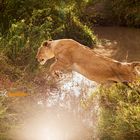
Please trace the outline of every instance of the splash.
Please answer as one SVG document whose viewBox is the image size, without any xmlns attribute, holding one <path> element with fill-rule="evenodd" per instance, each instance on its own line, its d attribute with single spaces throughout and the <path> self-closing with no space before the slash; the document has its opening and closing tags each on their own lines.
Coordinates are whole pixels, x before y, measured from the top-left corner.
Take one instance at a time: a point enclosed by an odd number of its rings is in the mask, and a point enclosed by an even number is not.
<svg viewBox="0 0 140 140">
<path fill-rule="evenodd" d="M 84 110 L 84 109 L 81 105 L 81 99 L 86 99 L 91 96 L 96 89 L 97 85 L 94 82 L 87 79 L 83 76 L 75 72 L 71 73 L 73 74 L 69 74 L 63 75 L 62 80 L 60 80 L 58 84 L 56 89 L 47 89 L 47 93 L 48 91 L 50 96 L 45 100 L 45 103 L 42 99 L 37 101 L 37 104 L 40 108 L 40 110 L 36 110 L 37 113 L 33 116 L 26 120 L 23 126 L 20 130 L 16 135 L 17 135 L 18 140 L 52 140 L 84 140 L 88 139 L 92 137 L 96 137 L 97 130 L 95 130 L 96 128 L 97 122 L 97 118 L 94 116 L 97 116 L 97 107 L 94 102 L 93 105 L 89 111 Z M 93 131 L 94 128 L 94 133 Z"/>
</svg>

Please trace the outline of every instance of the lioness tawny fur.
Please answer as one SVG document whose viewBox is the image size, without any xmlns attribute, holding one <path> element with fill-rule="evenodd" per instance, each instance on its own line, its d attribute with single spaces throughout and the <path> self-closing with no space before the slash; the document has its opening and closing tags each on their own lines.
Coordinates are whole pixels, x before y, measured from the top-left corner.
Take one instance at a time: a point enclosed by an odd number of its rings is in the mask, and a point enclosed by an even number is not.
<svg viewBox="0 0 140 140">
<path fill-rule="evenodd" d="M 94 81 L 98 83 L 104 83 L 108 81 L 123 82 L 131 82 L 136 79 L 137 75 L 138 77 L 138 72 L 135 68 L 138 66 L 140 66 L 140 62 L 125 63 L 114 60 L 96 53 L 92 50 L 85 46 L 71 39 L 59 39 L 61 40 L 44 41 L 38 49 L 38 51 L 36 57 L 42 66 L 49 59 L 55 57 L 55 62 L 51 65 L 50 70 L 51 74 L 52 73 L 56 71 L 72 70 L 77 72 L 83 75 L 89 79 Z"/>
</svg>

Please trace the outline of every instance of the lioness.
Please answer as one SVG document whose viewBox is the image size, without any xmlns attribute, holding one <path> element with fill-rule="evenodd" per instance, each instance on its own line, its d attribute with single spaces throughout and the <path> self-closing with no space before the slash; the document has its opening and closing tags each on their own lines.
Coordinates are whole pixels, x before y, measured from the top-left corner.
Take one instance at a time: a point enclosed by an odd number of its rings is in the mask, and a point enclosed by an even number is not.
<svg viewBox="0 0 140 140">
<path fill-rule="evenodd" d="M 137 69 L 135 69 L 136 66 L 140 66 L 140 62 L 125 63 L 117 61 L 107 57 L 105 57 L 101 55 L 96 53 L 92 50 L 85 46 L 71 39 L 59 39 L 61 40 L 45 41 L 44 41 L 38 49 L 38 51 L 36 57 L 40 64 L 43 65 L 47 60 L 52 58 L 55 57 L 55 62 L 51 65 L 50 70 L 50 72 L 54 74 L 58 71 L 71 70 L 75 71 L 83 75 L 89 79 L 94 81 L 98 83 L 104 83 L 108 81 L 121 82 L 131 82 L 137 78 L 138 73 Z"/>
</svg>

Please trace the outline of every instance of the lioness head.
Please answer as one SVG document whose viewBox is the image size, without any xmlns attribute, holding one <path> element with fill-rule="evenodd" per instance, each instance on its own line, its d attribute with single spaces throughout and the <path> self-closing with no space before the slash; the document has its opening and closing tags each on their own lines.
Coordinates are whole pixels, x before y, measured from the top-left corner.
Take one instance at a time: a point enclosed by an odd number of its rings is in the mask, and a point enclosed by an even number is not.
<svg viewBox="0 0 140 140">
<path fill-rule="evenodd" d="M 41 65 L 44 65 L 46 61 L 54 57 L 54 54 L 51 48 L 51 41 L 44 41 L 38 49 L 38 51 L 36 57 L 38 61 Z"/>
</svg>

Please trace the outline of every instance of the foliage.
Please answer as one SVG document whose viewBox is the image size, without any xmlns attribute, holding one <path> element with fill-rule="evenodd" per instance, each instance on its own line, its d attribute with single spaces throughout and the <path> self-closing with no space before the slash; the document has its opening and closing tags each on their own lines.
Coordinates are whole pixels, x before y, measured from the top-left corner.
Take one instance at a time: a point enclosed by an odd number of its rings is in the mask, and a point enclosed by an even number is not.
<svg viewBox="0 0 140 140">
<path fill-rule="evenodd" d="M 127 26 L 140 27 L 140 1 L 138 0 L 111 0 L 113 1 L 107 0 L 94 0 L 89 2 L 85 13 L 83 13 L 83 18 L 82 19 L 87 22 L 90 21 L 90 25 L 91 23 L 91 22 L 96 24 L 103 25 L 118 25 Z"/>
<path fill-rule="evenodd" d="M 81 11 L 85 6 L 88 2 L 88 0 L 67 0 L 66 2 L 62 0 L 39 0 L 41 1 L 35 0 L 2 0 L 0 3 L 0 26 L 0 32 L 5 33 L 6 30 L 7 32 L 10 26 L 11 28 L 11 24 L 13 24 L 13 22 L 16 22 L 21 20 L 24 19 L 27 21 L 29 20 L 32 15 L 33 11 L 36 10 L 41 10 L 46 8 L 50 8 L 52 12 L 53 11 L 56 9 L 60 10 L 61 9 L 72 9 L 70 10 L 75 12 L 74 13 L 80 14 Z"/>
<path fill-rule="evenodd" d="M 140 8 L 139 10 L 140 5 L 140 1 L 138 0 L 128 0 L 130 1 L 126 0 L 117 0 L 112 1 L 112 4 L 113 10 L 118 19 L 120 24 L 125 25 L 133 26 L 137 27 L 140 27 Z"/>
<path fill-rule="evenodd" d="M 72 38 L 90 47 L 92 47 L 96 42 L 96 38 L 90 28 L 85 25 L 81 22 L 80 21 L 77 15 L 78 13 L 77 11 L 73 12 L 77 9 L 75 6 L 76 4 L 73 0 L 73 4 L 69 0 L 69 4 L 63 3 L 64 4 L 60 5 L 57 3 L 52 3 L 46 2 L 46 3 L 48 7 L 46 7 L 42 9 L 35 9 L 37 8 L 32 9 L 32 10 L 31 14 L 27 15 L 30 17 L 24 16 L 22 16 L 26 19 L 19 18 L 18 20 L 18 18 L 14 21 L 12 21 L 11 26 L 7 32 L 7 33 L 1 35 L 0 42 L 1 46 L 0 47 L 0 51 L 1 49 L 4 56 L 4 53 L 9 60 L 8 61 L 8 62 L 23 71 L 31 71 L 35 70 L 37 66 L 37 61 L 36 63 L 35 57 L 37 49 L 43 40 L 51 39 Z M 63 10 L 62 7 L 66 7 Z M 53 5 L 54 7 L 51 6 Z"/>
<path fill-rule="evenodd" d="M 102 140 L 106 139 L 111 140 L 131 140 L 133 139 L 138 140 L 140 137 L 140 90 L 140 81 L 137 82 L 129 85 L 133 88 L 131 90 L 128 86 L 121 84 L 114 85 L 109 88 L 102 87 L 99 91 L 100 101 L 100 110 L 99 129 L 99 135 L 101 139 Z"/>
</svg>

